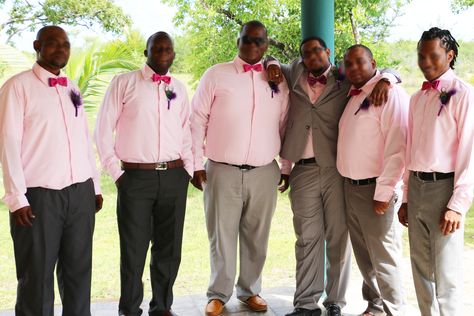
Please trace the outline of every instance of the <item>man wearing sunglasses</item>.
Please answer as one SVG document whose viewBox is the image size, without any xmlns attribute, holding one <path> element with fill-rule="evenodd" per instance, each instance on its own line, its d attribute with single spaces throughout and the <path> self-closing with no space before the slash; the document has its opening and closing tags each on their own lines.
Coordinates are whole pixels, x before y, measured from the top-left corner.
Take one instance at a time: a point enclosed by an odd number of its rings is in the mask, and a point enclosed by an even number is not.
<svg viewBox="0 0 474 316">
<path fill-rule="evenodd" d="M 240 269 L 236 289 L 238 299 L 252 311 L 263 312 L 267 310 L 267 304 L 259 295 L 261 288 L 261 274 L 265 261 L 271 220 L 276 206 L 277 188 L 281 177 L 278 165 L 274 159 L 279 153 L 288 107 L 288 87 L 284 84 L 279 86 L 279 91 L 272 89 L 266 80 L 267 76 L 262 65 L 262 58 L 268 47 L 267 31 L 264 25 L 256 20 L 243 24 L 237 44 L 239 53 L 233 61 L 216 65 L 207 70 L 202 78 L 192 101 L 193 112 L 191 124 L 195 170 L 192 182 L 195 187 L 204 191 L 205 215 L 210 245 L 211 265 L 211 275 L 207 296 L 209 301 L 206 307 L 206 316 L 222 315 L 224 305 L 231 297 L 236 273 L 237 245 L 239 244 Z M 209 158 L 204 166 L 203 160 L 204 156 Z"/>
</svg>

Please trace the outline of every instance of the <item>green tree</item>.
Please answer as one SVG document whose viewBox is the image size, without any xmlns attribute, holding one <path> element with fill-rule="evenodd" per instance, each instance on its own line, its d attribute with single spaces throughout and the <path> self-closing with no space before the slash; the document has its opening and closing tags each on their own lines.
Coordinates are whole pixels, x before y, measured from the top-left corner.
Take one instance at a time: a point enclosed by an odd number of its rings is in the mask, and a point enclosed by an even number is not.
<svg viewBox="0 0 474 316">
<path fill-rule="evenodd" d="M 193 75 L 194 79 L 198 79 L 207 68 L 213 64 L 232 59 L 236 53 L 236 41 L 240 27 L 246 21 L 256 19 L 264 23 L 269 30 L 270 44 L 268 53 L 273 55 L 283 62 L 288 62 L 299 56 L 298 50 L 301 34 L 300 28 L 301 6 L 301 0 L 245 0 L 241 1 L 233 0 L 163 0 L 168 4 L 178 8 L 174 21 L 185 30 L 186 50 L 179 50 L 185 55 L 179 62 L 185 62 L 189 67 Z M 336 61 L 340 59 L 346 47 L 355 43 L 361 43 L 368 44 L 372 47 L 377 46 L 377 52 L 376 56 L 382 65 L 394 64 L 387 56 L 386 51 L 380 41 L 386 37 L 394 19 L 401 14 L 401 8 L 411 0 L 336 0 L 335 5 Z"/>
<path fill-rule="evenodd" d="M 470 7 L 474 6 L 474 0 L 454 0 L 451 5 L 453 12 L 458 13 L 469 8 Z"/>
<path fill-rule="evenodd" d="M 37 1 L 23 0 L 0 0 L 0 8 L 9 6 L 8 19 L 0 24 L 0 32 L 5 32 L 8 36 L 7 42 L 10 42 L 12 37 L 20 34 L 24 31 L 34 31 L 37 27 L 52 24 L 63 24 L 77 26 L 82 26 L 88 28 L 99 25 L 105 31 L 120 34 L 125 28 L 131 24 L 131 20 L 129 16 L 124 13 L 120 7 L 114 4 L 112 0 L 45 0 L 41 2 Z"/>
</svg>

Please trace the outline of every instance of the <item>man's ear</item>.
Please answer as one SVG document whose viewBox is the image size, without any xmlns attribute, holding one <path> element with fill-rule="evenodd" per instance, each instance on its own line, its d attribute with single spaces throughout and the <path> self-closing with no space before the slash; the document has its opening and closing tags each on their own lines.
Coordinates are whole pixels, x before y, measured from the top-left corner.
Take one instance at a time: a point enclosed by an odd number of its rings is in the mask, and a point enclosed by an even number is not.
<svg viewBox="0 0 474 316">
<path fill-rule="evenodd" d="M 33 43 L 33 47 L 36 52 L 38 53 L 40 51 L 41 47 L 41 42 L 39 40 L 35 40 Z"/>
</svg>

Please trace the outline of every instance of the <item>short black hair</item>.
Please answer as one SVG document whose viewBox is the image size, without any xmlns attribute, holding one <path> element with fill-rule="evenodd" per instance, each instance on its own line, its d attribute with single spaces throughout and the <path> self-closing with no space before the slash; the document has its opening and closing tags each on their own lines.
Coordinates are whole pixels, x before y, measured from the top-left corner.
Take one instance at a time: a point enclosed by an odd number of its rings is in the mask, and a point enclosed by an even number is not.
<svg viewBox="0 0 474 316">
<path fill-rule="evenodd" d="M 156 37 L 163 37 L 168 38 L 173 44 L 173 41 L 170 35 L 167 33 L 163 31 L 159 31 L 151 35 L 147 40 L 146 45 L 146 49 L 148 49 L 148 47 Z"/>
<path fill-rule="evenodd" d="M 321 38 L 317 36 L 312 36 L 305 38 L 300 44 L 300 54 L 301 52 L 301 47 L 306 43 L 310 41 L 314 40 L 318 41 L 321 46 L 326 49 L 327 47 L 327 45 L 325 41 Z"/>
<path fill-rule="evenodd" d="M 239 32 L 239 37 L 240 37 L 245 27 L 252 27 L 263 28 L 265 32 L 265 36 L 266 34 L 268 37 L 268 32 L 266 26 L 261 22 L 257 20 L 252 20 L 247 22 L 243 24 L 242 24 L 241 28 Z"/>
<path fill-rule="evenodd" d="M 348 53 L 353 49 L 358 48 L 364 49 L 371 59 L 374 59 L 372 51 L 367 46 L 360 44 L 357 44 L 350 46 L 346 51 L 344 55 L 344 59 Z"/>
<path fill-rule="evenodd" d="M 437 27 L 431 27 L 428 31 L 424 31 L 417 45 L 418 50 L 419 49 L 422 41 L 437 39 L 439 39 L 441 45 L 447 52 L 451 50 L 454 52 L 454 56 L 450 64 L 450 68 L 454 69 L 454 67 L 458 54 L 458 49 L 459 45 L 455 39 L 451 34 L 449 30 L 443 30 Z"/>
<path fill-rule="evenodd" d="M 55 29 L 58 30 L 60 30 L 64 32 L 66 31 L 62 28 L 58 26 L 54 25 L 47 25 L 38 30 L 37 34 L 36 35 L 36 40 L 41 40 L 42 35 L 49 30 Z"/>
</svg>

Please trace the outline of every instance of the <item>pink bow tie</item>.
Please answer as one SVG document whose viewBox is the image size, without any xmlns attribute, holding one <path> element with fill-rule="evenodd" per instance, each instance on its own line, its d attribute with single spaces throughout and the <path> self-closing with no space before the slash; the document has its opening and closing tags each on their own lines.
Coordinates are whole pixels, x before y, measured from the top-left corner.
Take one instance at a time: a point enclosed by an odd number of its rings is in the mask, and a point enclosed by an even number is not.
<svg viewBox="0 0 474 316">
<path fill-rule="evenodd" d="M 349 95 L 350 97 L 359 95 L 362 91 L 362 89 L 352 89 L 351 91 L 350 89 Z"/>
<path fill-rule="evenodd" d="M 53 87 L 57 85 L 67 86 L 67 78 L 65 77 L 58 77 L 56 78 L 49 78 L 48 81 L 50 87 Z"/>
<path fill-rule="evenodd" d="M 262 66 L 259 62 L 259 64 L 249 65 L 251 64 L 244 64 L 243 67 L 245 72 L 247 72 L 251 70 L 255 70 L 257 72 L 261 72 L 262 70 Z"/>
<path fill-rule="evenodd" d="M 323 75 L 316 77 L 308 75 L 307 80 L 310 86 L 314 86 L 317 82 L 318 83 L 325 85 L 327 83 L 327 79 L 326 76 Z"/>
<path fill-rule="evenodd" d="M 160 82 L 162 81 L 167 84 L 170 84 L 171 80 L 171 77 L 157 74 L 156 73 L 152 75 L 152 78 L 153 82 Z"/>
<path fill-rule="evenodd" d="M 436 91 L 440 83 L 440 81 L 438 80 L 436 80 L 431 82 L 429 81 L 424 81 L 421 89 L 424 90 L 435 89 Z"/>
</svg>

